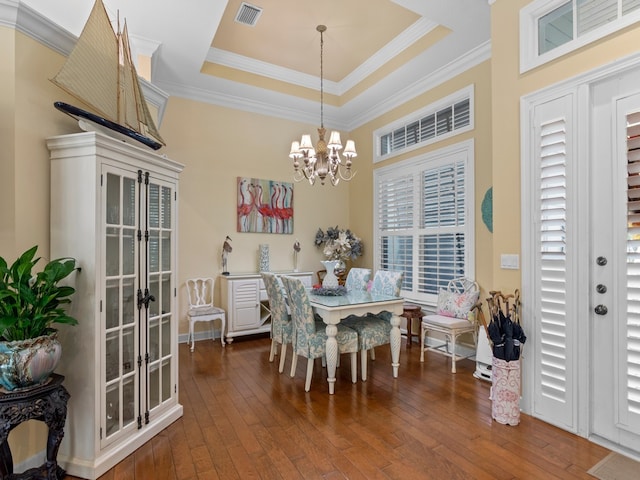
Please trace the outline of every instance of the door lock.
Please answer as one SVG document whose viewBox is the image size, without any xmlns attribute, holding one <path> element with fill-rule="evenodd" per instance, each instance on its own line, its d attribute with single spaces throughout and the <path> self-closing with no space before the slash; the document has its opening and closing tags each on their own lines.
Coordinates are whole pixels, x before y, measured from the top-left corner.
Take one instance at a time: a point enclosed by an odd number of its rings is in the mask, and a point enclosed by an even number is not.
<svg viewBox="0 0 640 480">
<path fill-rule="evenodd" d="M 602 284 L 598 284 L 596 287 L 596 289 L 597 293 L 602 294 L 606 293 L 607 292 L 607 288 L 606 286 Z"/>
<path fill-rule="evenodd" d="M 607 260 L 606 257 L 602 256 L 598 256 L 600 257 L 597 257 L 596 262 L 599 266 L 603 266 L 607 264 Z"/>
<path fill-rule="evenodd" d="M 596 314 L 601 315 L 606 315 L 608 312 L 607 306 L 600 304 L 596 306 L 594 310 Z"/>
</svg>

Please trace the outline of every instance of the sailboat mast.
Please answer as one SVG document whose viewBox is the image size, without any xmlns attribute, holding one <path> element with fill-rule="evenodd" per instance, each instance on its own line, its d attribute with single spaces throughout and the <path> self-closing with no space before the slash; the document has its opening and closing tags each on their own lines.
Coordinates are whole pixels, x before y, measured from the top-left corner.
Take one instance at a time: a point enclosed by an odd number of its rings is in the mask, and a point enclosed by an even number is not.
<svg viewBox="0 0 640 480">
<path fill-rule="evenodd" d="M 114 30 L 102 0 L 96 0 L 94 6 L 75 46 L 61 69 L 51 81 L 65 91 L 92 109 L 94 113 L 56 101 L 66 113 L 73 113 L 97 122 L 110 129 L 124 134 L 156 149 L 165 144 L 160 135 L 149 112 L 147 104 L 141 89 L 131 53 L 126 20 L 121 31 L 119 13 L 117 15 L 117 30 Z M 101 118 L 95 119 L 97 113 Z"/>
</svg>

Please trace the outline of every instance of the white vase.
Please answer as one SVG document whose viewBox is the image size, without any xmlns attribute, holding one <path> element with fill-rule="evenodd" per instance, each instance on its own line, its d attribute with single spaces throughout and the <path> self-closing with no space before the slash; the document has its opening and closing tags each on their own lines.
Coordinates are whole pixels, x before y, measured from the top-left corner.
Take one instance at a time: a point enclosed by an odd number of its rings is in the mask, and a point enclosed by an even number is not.
<svg viewBox="0 0 640 480">
<path fill-rule="evenodd" d="M 334 272 L 335 268 L 339 261 L 333 260 L 328 260 L 326 261 L 321 261 L 326 270 L 326 274 L 323 280 L 322 284 L 323 288 L 331 289 L 335 289 L 339 286 L 339 282 L 337 277 Z"/>
</svg>

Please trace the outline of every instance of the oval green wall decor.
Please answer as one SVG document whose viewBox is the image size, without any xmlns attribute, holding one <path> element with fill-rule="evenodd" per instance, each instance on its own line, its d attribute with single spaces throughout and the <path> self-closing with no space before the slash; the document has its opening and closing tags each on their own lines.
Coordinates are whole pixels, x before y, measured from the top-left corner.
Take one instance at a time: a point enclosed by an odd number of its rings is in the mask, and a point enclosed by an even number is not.
<svg viewBox="0 0 640 480">
<path fill-rule="evenodd" d="M 492 191 L 492 187 L 490 187 L 485 194 L 481 205 L 482 219 L 484 223 L 487 227 L 490 232 L 493 233 L 493 208 Z"/>
</svg>

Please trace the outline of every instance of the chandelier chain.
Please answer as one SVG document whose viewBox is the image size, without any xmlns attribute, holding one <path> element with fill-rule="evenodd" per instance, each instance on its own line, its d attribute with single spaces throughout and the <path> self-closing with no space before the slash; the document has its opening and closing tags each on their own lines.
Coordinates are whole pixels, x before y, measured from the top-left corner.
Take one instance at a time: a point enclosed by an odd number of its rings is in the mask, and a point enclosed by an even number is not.
<svg viewBox="0 0 640 480">
<path fill-rule="evenodd" d="M 323 31 L 324 30 L 320 29 L 320 37 L 321 35 L 320 42 L 320 83 L 321 105 L 321 127 L 324 128 L 323 117 L 324 109 L 323 104 L 324 106 L 323 97 L 323 42 Z"/>
</svg>

